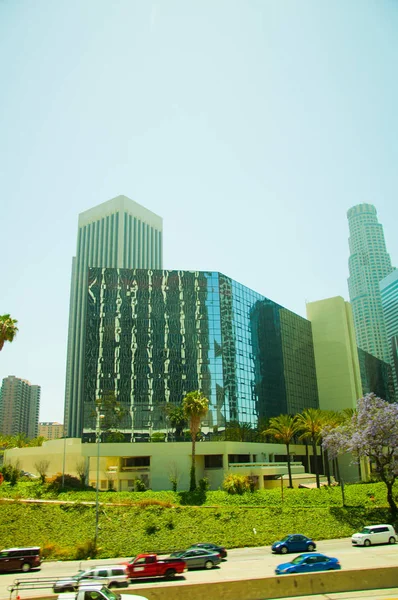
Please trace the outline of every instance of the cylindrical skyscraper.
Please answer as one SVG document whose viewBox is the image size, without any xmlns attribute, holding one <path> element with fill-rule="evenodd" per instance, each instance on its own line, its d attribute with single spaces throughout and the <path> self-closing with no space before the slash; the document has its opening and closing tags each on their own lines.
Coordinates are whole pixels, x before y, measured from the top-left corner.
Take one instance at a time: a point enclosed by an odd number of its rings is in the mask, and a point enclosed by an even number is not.
<svg viewBox="0 0 398 600">
<path fill-rule="evenodd" d="M 350 253 L 349 262 L 349 275 L 348 282 L 350 299 L 352 307 L 357 344 L 362 349 L 384 361 L 389 363 L 390 359 L 379 284 L 381 280 L 393 271 L 390 257 L 387 252 L 382 225 L 378 223 L 377 212 L 373 205 L 364 203 L 353 207 L 347 212 L 350 233 L 349 242 Z"/>
</svg>

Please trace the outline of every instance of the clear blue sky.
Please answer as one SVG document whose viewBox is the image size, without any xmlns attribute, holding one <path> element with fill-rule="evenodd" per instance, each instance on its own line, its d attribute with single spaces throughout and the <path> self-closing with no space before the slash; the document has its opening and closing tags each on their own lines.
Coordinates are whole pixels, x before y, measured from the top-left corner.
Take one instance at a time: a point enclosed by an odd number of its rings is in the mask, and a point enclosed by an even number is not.
<svg viewBox="0 0 398 600">
<path fill-rule="evenodd" d="M 0 355 L 0 378 L 12 374 L 42 386 L 41 420 L 62 420 L 71 260 L 75 252 L 78 213 L 122 193 L 164 217 L 164 267 L 169 268 L 219 270 L 305 317 L 305 302 L 341 294 L 347 299 L 348 253 L 347 208 L 364 201 L 376 205 L 393 263 L 398 264 L 398 107 L 398 3 L 394 0 L 164 0 L 152 3 L 139 0 L 0 0 L 0 167 L 1 243 L 0 314 L 8 312 L 19 320 L 20 331 L 13 345 L 7 344 Z"/>
</svg>

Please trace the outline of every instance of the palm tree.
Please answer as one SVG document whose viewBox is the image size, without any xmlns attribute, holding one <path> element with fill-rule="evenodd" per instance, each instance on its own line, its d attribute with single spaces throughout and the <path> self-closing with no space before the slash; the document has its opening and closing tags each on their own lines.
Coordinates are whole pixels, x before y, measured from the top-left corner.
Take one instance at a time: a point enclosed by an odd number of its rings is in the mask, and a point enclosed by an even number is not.
<svg viewBox="0 0 398 600">
<path fill-rule="evenodd" d="M 311 442 L 314 460 L 314 467 L 316 478 L 316 482 L 318 489 L 320 486 L 320 481 L 317 454 L 317 443 L 319 443 L 324 422 L 322 415 L 322 411 L 318 409 L 309 408 L 296 416 L 299 431 L 301 432 L 300 439 L 309 439 Z"/>
<path fill-rule="evenodd" d="M 271 418 L 267 429 L 263 431 L 263 434 L 268 435 L 272 435 L 275 440 L 283 442 L 286 446 L 286 447 L 289 481 L 289 487 L 293 488 L 291 469 L 290 451 L 289 447 L 295 435 L 298 431 L 298 427 L 296 419 L 294 416 L 287 414 L 281 414 L 280 416 Z"/>
<path fill-rule="evenodd" d="M 16 325 L 18 321 L 11 318 L 10 314 L 7 314 L 0 316 L 0 352 L 3 348 L 5 341 L 11 342 L 13 341 L 18 331 Z"/>
<path fill-rule="evenodd" d="M 195 491 L 196 487 L 196 477 L 195 456 L 196 438 L 199 431 L 201 421 L 206 415 L 208 411 L 209 400 L 199 391 L 194 391 L 189 393 L 184 397 L 182 405 L 183 405 L 184 413 L 189 422 L 190 431 L 192 443 L 192 460 L 190 476 L 190 491 Z"/>
</svg>

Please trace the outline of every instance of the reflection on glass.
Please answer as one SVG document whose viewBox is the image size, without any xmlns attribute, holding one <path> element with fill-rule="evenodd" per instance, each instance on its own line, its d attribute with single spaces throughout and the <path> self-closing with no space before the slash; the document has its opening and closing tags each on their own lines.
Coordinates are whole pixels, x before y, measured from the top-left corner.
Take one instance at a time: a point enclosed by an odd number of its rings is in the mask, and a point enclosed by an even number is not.
<svg viewBox="0 0 398 600">
<path fill-rule="evenodd" d="M 171 425 L 166 407 L 172 404 L 178 406 L 187 392 L 200 388 L 210 400 L 209 413 L 201 428 L 206 439 L 254 440 L 265 427 L 265 419 L 283 412 L 297 412 L 306 407 L 316 407 L 318 402 L 311 328 L 309 322 L 220 273 L 155 270 L 91 268 L 89 272 L 85 367 L 84 431 L 88 440 L 94 429 L 93 411 L 95 400 L 112 393 L 125 409 L 119 427 L 126 440 L 147 441 L 153 439 L 154 432 L 163 432 L 163 439 L 176 440 L 176 429 Z M 187 438 L 179 432 L 179 438 Z"/>
</svg>

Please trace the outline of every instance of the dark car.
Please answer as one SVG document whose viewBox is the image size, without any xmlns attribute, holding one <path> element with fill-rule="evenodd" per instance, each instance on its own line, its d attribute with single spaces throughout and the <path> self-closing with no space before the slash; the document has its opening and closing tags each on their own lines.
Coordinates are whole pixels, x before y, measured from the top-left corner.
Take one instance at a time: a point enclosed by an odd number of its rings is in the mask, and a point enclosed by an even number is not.
<svg viewBox="0 0 398 600">
<path fill-rule="evenodd" d="M 218 553 L 220 554 L 221 558 L 225 559 L 227 556 L 227 552 L 225 548 L 225 547 L 220 546 L 213 543 L 198 543 L 190 546 L 190 548 L 201 548 Z"/>
<path fill-rule="evenodd" d="M 281 540 L 274 543 L 271 548 L 272 552 L 285 554 L 291 552 L 311 552 L 316 549 L 316 544 L 312 539 L 305 536 L 301 534 L 289 534 Z"/>
<path fill-rule="evenodd" d="M 170 555 L 171 557 L 180 558 L 186 562 L 188 569 L 197 569 L 203 568 L 210 569 L 217 565 L 221 563 L 221 558 L 220 553 L 207 550 L 203 548 L 191 548 L 184 551 L 174 552 Z"/>
<path fill-rule="evenodd" d="M 39 568 L 41 564 L 40 547 L 26 547 L 24 548 L 11 548 L 5 549 L 0 552 L 0 572 L 22 571 L 27 572 L 35 568 Z"/>
<path fill-rule="evenodd" d="M 336 558 L 328 557 L 322 554 L 316 553 L 304 554 L 298 556 L 289 562 L 278 565 L 275 570 L 275 574 L 277 575 L 293 573 L 309 573 L 318 571 L 335 570 L 340 570 L 341 566 L 339 560 Z"/>
</svg>

